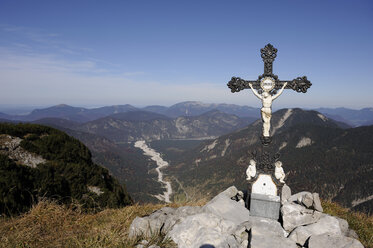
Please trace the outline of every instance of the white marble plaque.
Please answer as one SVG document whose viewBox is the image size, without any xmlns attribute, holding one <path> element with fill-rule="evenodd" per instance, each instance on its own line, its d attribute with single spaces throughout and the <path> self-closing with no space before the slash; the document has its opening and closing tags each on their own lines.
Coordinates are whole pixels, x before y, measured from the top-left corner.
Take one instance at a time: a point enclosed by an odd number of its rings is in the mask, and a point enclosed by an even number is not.
<svg viewBox="0 0 373 248">
<path fill-rule="evenodd" d="M 258 179 L 253 183 L 252 188 L 252 193 L 258 194 L 262 194 L 267 195 L 277 196 L 277 187 L 273 181 L 270 175 L 262 174 L 261 173 L 258 177 Z"/>
</svg>

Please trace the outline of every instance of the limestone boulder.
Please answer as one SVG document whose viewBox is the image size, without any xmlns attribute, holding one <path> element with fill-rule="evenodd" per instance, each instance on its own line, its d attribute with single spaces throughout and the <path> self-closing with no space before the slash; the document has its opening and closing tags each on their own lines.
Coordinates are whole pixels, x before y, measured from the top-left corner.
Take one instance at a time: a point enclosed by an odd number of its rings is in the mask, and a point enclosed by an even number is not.
<svg viewBox="0 0 373 248">
<path fill-rule="evenodd" d="M 132 238 L 142 235 L 145 237 L 149 237 L 156 233 L 161 233 L 161 232 L 165 233 L 177 222 L 179 218 L 173 214 L 177 211 L 173 208 L 165 207 L 156 211 L 150 215 L 140 218 L 141 217 L 136 217 L 130 226 L 129 231 L 129 237 Z M 167 225 L 164 224 L 167 223 Z"/>
<path fill-rule="evenodd" d="M 302 246 L 304 246 L 305 243 L 308 238 L 314 235 L 329 234 L 331 234 L 341 236 L 343 235 L 340 225 L 340 223 L 338 219 L 334 217 L 324 214 L 322 216 L 316 223 L 305 226 L 300 226 L 294 229 L 289 236 L 290 240 L 291 239 Z"/>
<path fill-rule="evenodd" d="M 302 191 L 290 196 L 288 200 L 290 202 L 298 202 L 296 203 L 301 204 L 303 196 L 307 194 L 311 194 L 310 192 Z"/>
<path fill-rule="evenodd" d="M 364 247 L 358 240 L 348 237 L 338 235 L 330 234 L 323 234 L 319 235 L 315 235 L 311 236 L 308 242 L 308 248 L 332 248 L 330 247 L 337 248 L 364 248 Z"/>
<path fill-rule="evenodd" d="M 200 247 L 204 245 L 211 245 L 215 247 L 239 247 L 233 235 L 231 235 L 236 229 L 235 223 L 229 220 L 223 219 L 211 213 L 199 213 L 185 218 L 179 223 L 175 224 L 171 231 L 166 235 L 170 238 L 177 244 L 179 248 Z"/>
<path fill-rule="evenodd" d="M 308 209 L 300 205 L 288 202 L 281 207 L 281 212 L 283 221 L 283 225 L 284 229 L 288 232 L 290 232 L 294 229 L 299 226 L 311 224 L 317 222 L 320 218 L 322 214 L 322 213 L 314 210 Z"/>
<path fill-rule="evenodd" d="M 224 219 L 231 221 L 237 225 L 248 220 L 249 220 L 250 214 L 249 210 L 241 203 L 239 197 L 242 193 L 235 188 L 237 187 L 232 186 L 226 190 L 216 196 L 209 202 L 204 206 L 202 207 L 202 211 L 206 213 L 211 213 Z"/>
<path fill-rule="evenodd" d="M 310 193 L 306 193 L 308 194 L 304 194 L 301 199 L 301 202 L 300 203 L 304 205 L 307 208 L 311 208 L 313 204 L 313 195 Z"/>
<path fill-rule="evenodd" d="M 288 201 L 288 200 L 291 196 L 291 190 L 289 186 L 285 184 L 284 185 L 282 188 L 281 195 L 281 204 L 283 204 Z"/>
<path fill-rule="evenodd" d="M 274 248 L 272 247 L 281 248 L 297 248 L 296 243 L 292 240 L 286 238 L 287 234 L 278 221 L 270 219 L 258 217 L 250 217 L 250 219 L 247 226 L 247 230 L 251 229 L 250 230 L 249 241 L 250 247 L 255 248 Z"/>
<path fill-rule="evenodd" d="M 319 196 L 319 194 L 318 193 L 314 193 L 312 194 L 313 198 L 313 201 L 312 208 L 320 212 L 323 212 L 323 210 Z"/>
<path fill-rule="evenodd" d="M 302 192 L 300 192 L 293 195 L 288 198 L 288 202 L 294 202 L 304 206 L 307 208 L 316 210 L 320 212 L 323 212 L 323 210 L 319 196 L 319 194 L 317 193 L 312 193 L 304 191 Z"/>
</svg>

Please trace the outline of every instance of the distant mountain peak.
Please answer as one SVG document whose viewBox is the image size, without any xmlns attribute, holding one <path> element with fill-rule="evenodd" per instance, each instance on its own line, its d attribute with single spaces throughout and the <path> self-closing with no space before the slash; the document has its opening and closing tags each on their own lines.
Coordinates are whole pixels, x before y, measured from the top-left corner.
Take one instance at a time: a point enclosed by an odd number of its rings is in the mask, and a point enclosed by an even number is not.
<svg viewBox="0 0 373 248">
<path fill-rule="evenodd" d="M 54 107 L 72 107 L 66 104 L 59 104 Z"/>
</svg>

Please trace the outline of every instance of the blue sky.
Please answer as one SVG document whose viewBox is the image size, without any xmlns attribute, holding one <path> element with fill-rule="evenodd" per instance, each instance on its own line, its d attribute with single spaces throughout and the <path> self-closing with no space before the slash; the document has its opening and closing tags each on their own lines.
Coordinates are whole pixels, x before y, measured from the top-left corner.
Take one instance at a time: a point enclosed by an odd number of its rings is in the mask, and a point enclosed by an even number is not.
<svg viewBox="0 0 373 248">
<path fill-rule="evenodd" d="M 371 72 L 373 68 L 373 1 L 351 1 L 307 1 L 303 0 L 287 1 L 146 1 L 48 1 L 0 1 L 0 105 L 52 105 L 64 103 L 76 106 L 97 106 L 129 103 L 138 106 L 154 104 L 169 105 L 182 101 L 194 100 L 210 103 L 231 103 L 259 107 L 260 103 L 249 90 L 232 94 L 226 85 L 232 76 L 255 80 L 264 71 L 259 49 L 271 42 L 279 50 L 274 66 L 274 72 L 282 81 L 305 75 L 314 83 L 307 95 L 288 90 L 274 103 L 274 107 L 345 107 L 354 108 L 373 107 L 373 82 Z"/>
</svg>

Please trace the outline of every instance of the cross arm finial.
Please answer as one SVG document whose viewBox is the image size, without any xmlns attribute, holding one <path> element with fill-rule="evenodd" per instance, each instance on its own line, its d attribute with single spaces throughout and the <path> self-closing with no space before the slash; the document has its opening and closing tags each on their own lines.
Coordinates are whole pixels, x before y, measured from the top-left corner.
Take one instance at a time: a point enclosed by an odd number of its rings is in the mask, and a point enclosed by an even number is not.
<svg viewBox="0 0 373 248">
<path fill-rule="evenodd" d="M 238 77 L 232 77 L 232 79 L 228 82 L 227 86 L 230 88 L 232 93 L 241 91 L 241 90 L 250 88 L 249 85 L 249 83 L 252 83 L 254 88 L 258 89 L 257 83 L 256 79 L 255 81 L 250 81 L 242 79 Z"/>
<path fill-rule="evenodd" d="M 285 89 L 291 89 L 299 93 L 306 93 L 308 89 L 312 86 L 312 83 L 308 80 L 306 76 L 302 76 L 304 77 L 298 77 L 292 80 L 284 81 L 280 81 L 276 84 L 275 89 L 280 89 L 283 85 L 284 83 L 288 82 L 287 87 L 286 85 Z"/>
</svg>

